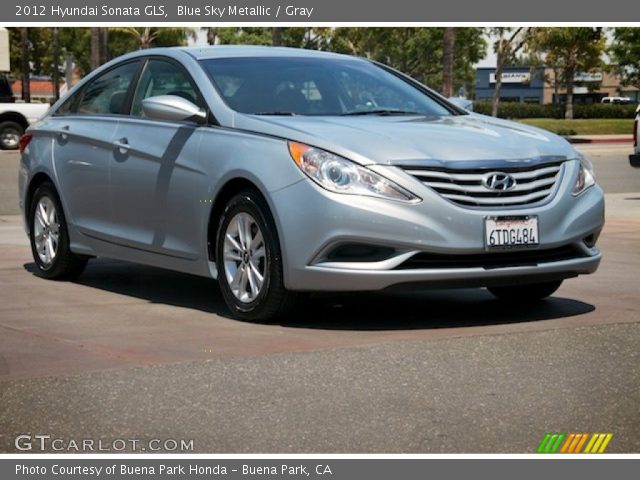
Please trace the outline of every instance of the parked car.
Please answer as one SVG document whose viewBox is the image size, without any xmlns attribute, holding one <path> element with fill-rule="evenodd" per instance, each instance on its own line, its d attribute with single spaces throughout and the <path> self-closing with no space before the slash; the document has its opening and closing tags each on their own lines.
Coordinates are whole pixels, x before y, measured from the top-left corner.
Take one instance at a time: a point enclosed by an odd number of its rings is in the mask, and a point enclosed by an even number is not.
<svg viewBox="0 0 640 480">
<path fill-rule="evenodd" d="M 263 47 L 217 46 L 142 50 L 113 60 L 84 79 L 40 121 L 30 127 L 21 141 L 20 201 L 38 275 L 52 280 L 79 276 L 90 257 L 103 256 L 152 265 L 219 280 L 223 298 L 235 318 L 264 321 L 284 315 L 304 292 L 369 291 L 442 287 L 486 287 L 500 298 L 518 302 L 550 296 L 565 279 L 596 271 L 602 255 L 595 244 L 604 222 L 604 199 L 590 163 L 564 139 L 540 129 L 467 112 L 403 73 L 370 60 L 307 50 Z"/>
<path fill-rule="evenodd" d="M 633 133 L 634 153 L 630 155 L 629 159 L 631 166 L 636 168 L 640 168 L 640 147 L 639 143 L 640 131 L 640 104 L 636 110 L 636 115 L 633 127 Z"/>
<path fill-rule="evenodd" d="M 627 97 L 604 97 L 601 99 L 601 103 L 606 104 L 619 104 L 628 105 L 632 103 L 632 102 L 631 98 Z"/>
<path fill-rule="evenodd" d="M 19 103 L 14 101 L 13 95 L 9 84 L 5 76 L 0 76 L 0 149 L 5 150 L 14 150 L 18 148 L 20 138 L 30 124 L 36 121 L 46 113 L 50 106 L 49 104 L 33 103 Z"/>
<path fill-rule="evenodd" d="M 464 97 L 451 97 L 447 100 L 455 105 L 461 108 L 469 111 L 473 111 L 473 101 Z"/>
</svg>

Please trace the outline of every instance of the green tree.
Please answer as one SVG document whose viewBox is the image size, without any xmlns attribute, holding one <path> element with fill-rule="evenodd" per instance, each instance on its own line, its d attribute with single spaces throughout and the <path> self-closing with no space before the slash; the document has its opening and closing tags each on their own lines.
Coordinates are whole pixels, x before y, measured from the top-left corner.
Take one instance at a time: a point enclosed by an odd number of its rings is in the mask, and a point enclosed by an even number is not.
<svg viewBox="0 0 640 480">
<path fill-rule="evenodd" d="M 27 49 L 29 60 L 27 64 L 31 74 L 36 76 L 43 75 L 49 75 L 51 67 L 50 63 L 52 55 L 51 51 L 52 39 L 52 29 L 48 28 L 33 28 L 22 27 L 18 28 L 9 28 L 10 38 L 10 53 L 12 73 L 17 77 L 23 74 L 23 32 L 26 32 L 27 42 Z"/>
<path fill-rule="evenodd" d="M 566 89 L 565 119 L 573 119 L 573 106 L 574 78 L 577 73 L 590 71 L 602 65 L 601 57 L 605 49 L 605 39 L 601 28 L 581 27 L 562 27 L 544 28 L 534 28 L 530 40 L 529 45 L 532 50 L 542 55 L 547 66 L 554 69 L 558 76 L 558 82 Z"/>
<path fill-rule="evenodd" d="M 497 37 L 494 47 L 496 55 L 495 84 L 494 95 L 492 102 L 492 116 L 497 117 L 501 92 L 503 68 L 509 63 L 513 63 L 517 54 L 525 44 L 528 38 L 529 28 L 519 27 L 520 28 L 500 27 L 495 27 L 488 30 L 489 35 Z"/>
<path fill-rule="evenodd" d="M 614 29 L 613 38 L 613 42 L 609 50 L 616 65 L 617 72 L 621 77 L 623 84 L 640 88 L 640 28 L 632 27 L 619 27 Z"/>
<path fill-rule="evenodd" d="M 379 61 L 399 70 L 436 89 L 440 88 L 443 84 L 444 36 L 445 28 L 403 28 L 377 27 L 371 28 L 341 27 L 333 30 L 325 48 L 333 51 L 366 57 Z M 469 92 L 473 91 L 475 84 L 475 75 L 474 64 L 485 56 L 487 46 L 481 28 L 465 27 L 455 29 L 455 48 L 453 58 L 453 92 L 463 87 Z"/>
<path fill-rule="evenodd" d="M 190 28 L 136 27 L 113 27 L 109 29 L 109 33 L 117 36 L 121 34 L 120 43 L 129 47 L 129 51 L 135 49 L 145 49 L 153 47 L 174 46 L 182 46 L 187 45 L 189 39 L 195 39 L 195 30 Z M 125 41 L 128 37 L 129 42 Z"/>
<path fill-rule="evenodd" d="M 60 28 L 60 47 L 62 51 L 71 53 L 78 74 L 82 76 L 91 71 L 90 60 L 90 44 L 91 34 L 89 28 Z"/>
<path fill-rule="evenodd" d="M 217 41 L 221 44 L 257 45 L 272 45 L 272 36 L 270 28 L 258 27 L 252 27 L 238 28 L 227 27 L 223 28 L 217 28 Z"/>
<path fill-rule="evenodd" d="M 275 27 L 271 28 L 259 27 L 252 27 L 232 28 L 226 27 L 224 28 L 209 28 L 207 37 L 210 44 L 263 45 L 283 46 L 290 47 L 312 49 L 324 49 L 326 46 L 330 28 L 287 27 Z"/>
<path fill-rule="evenodd" d="M 64 61 L 65 53 L 71 53 L 77 74 L 84 76 L 92 70 L 92 32 L 93 34 L 94 56 L 93 61 L 96 66 L 125 53 L 141 48 L 147 48 L 151 46 L 171 46 L 186 45 L 189 38 L 195 37 L 195 30 L 187 28 L 75 28 L 27 28 L 29 61 L 26 65 L 32 76 L 54 76 L 54 69 L 61 75 L 64 70 Z M 22 28 L 9 28 L 12 74 L 16 79 L 22 75 L 23 65 Z"/>
</svg>

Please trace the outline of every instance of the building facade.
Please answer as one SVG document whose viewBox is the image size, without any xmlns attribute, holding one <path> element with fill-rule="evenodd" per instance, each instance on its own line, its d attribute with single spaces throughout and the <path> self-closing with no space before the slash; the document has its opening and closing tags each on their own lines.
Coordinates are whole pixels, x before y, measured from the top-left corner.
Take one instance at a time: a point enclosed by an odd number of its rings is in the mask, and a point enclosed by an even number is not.
<svg viewBox="0 0 640 480">
<path fill-rule="evenodd" d="M 527 67 L 505 67 L 502 74 L 501 101 L 506 102 L 539 103 L 543 103 L 544 99 L 544 89 L 545 83 L 544 68 L 530 69 Z M 493 99 L 495 88 L 495 68 L 478 68 L 476 71 L 476 100 L 489 100 Z"/>
<path fill-rule="evenodd" d="M 565 89 L 556 84 L 556 75 L 552 68 L 541 67 L 533 69 L 526 67 L 506 67 L 502 73 L 501 102 L 541 103 L 564 103 L 566 99 L 566 93 Z M 633 102 L 640 103 L 640 92 L 636 87 L 622 86 L 619 75 L 605 71 L 595 71 L 584 73 L 577 73 L 574 78 L 574 103 L 581 104 L 599 103 L 603 97 L 629 97 Z M 495 90 L 495 68 L 478 68 L 476 72 L 476 100 L 492 100 Z"/>
</svg>

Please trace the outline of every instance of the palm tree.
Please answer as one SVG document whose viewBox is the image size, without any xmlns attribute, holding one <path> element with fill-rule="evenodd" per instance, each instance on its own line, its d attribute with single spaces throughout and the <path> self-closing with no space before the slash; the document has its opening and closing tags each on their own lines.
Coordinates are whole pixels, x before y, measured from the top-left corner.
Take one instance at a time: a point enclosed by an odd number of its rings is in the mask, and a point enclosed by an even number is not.
<svg viewBox="0 0 640 480">
<path fill-rule="evenodd" d="M 55 26 L 52 30 L 52 50 L 53 56 L 52 73 L 53 93 L 55 100 L 59 100 L 60 86 L 60 59 L 59 36 L 59 28 Z"/>
<path fill-rule="evenodd" d="M 30 93 L 30 44 L 28 27 L 21 27 L 21 38 L 22 60 L 21 70 L 22 78 L 22 100 L 25 102 L 31 102 Z"/>
<path fill-rule="evenodd" d="M 275 46 L 281 46 L 283 45 L 282 32 L 282 27 L 272 27 L 272 45 Z"/>
<path fill-rule="evenodd" d="M 446 97 L 451 97 L 453 90 L 453 73 L 454 55 L 455 33 L 455 28 L 451 27 L 444 28 L 443 45 L 443 79 L 442 94 Z"/>
<path fill-rule="evenodd" d="M 92 71 L 100 66 L 100 29 L 97 27 L 91 27 L 90 30 L 90 51 L 91 49 L 90 58 L 90 64 Z"/>
<path fill-rule="evenodd" d="M 109 60 L 108 41 L 108 27 L 99 27 L 100 45 L 100 54 L 99 52 L 100 60 L 100 64 L 104 64 Z"/>
<path fill-rule="evenodd" d="M 147 27 L 117 27 L 110 30 L 122 33 L 130 36 L 135 39 L 139 49 L 147 49 L 153 47 L 158 38 L 161 34 L 172 34 L 186 41 L 188 38 L 195 39 L 196 35 L 195 30 L 191 28 L 169 28 Z"/>
<path fill-rule="evenodd" d="M 206 29 L 207 39 L 207 43 L 210 45 L 215 45 L 218 34 L 218 29 L 215 27 L 210 27 L 208 28 L 204 28 L 205 31 Z"/>
</svg>

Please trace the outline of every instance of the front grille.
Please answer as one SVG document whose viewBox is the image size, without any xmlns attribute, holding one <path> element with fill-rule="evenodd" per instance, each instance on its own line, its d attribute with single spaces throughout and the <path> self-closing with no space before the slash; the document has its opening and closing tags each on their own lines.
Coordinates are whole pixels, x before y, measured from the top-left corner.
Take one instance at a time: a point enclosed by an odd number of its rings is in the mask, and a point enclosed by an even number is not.
<svg viewBox="0 0 640 480">
<path fill-rule="evenodd" d="M 415 255 L 396 268 L 401 270 L 412 269 L 438 269 L 461 268 L 479 268 L 490 269 L 523 266 L 534 266 L 543 263 L 566 260 L 584 257 L 586 255 L 571 245 L 567 245 L 558 248 L 541 250 L 503 251 L 474 254 L 440 254 L 423 252 Z"/>
<path fill-rule="evenodd" d="M 413 176 L 445 198 L 459 205 L 481 207 L 496 207 L 528 205 L 540 202 L 550 196 L 559 177 L 562 162 L 556 162 L 532 166 L 513 168 L 460 170 L 431 167 L 422 168 L 402 167 L 408 174 Z M 483 181 L 490 173 L 502 173 L 510 175 L 515 181 L 515 187 L 505 191 L 498 191 L 488 188 Z"/>
</svg>

